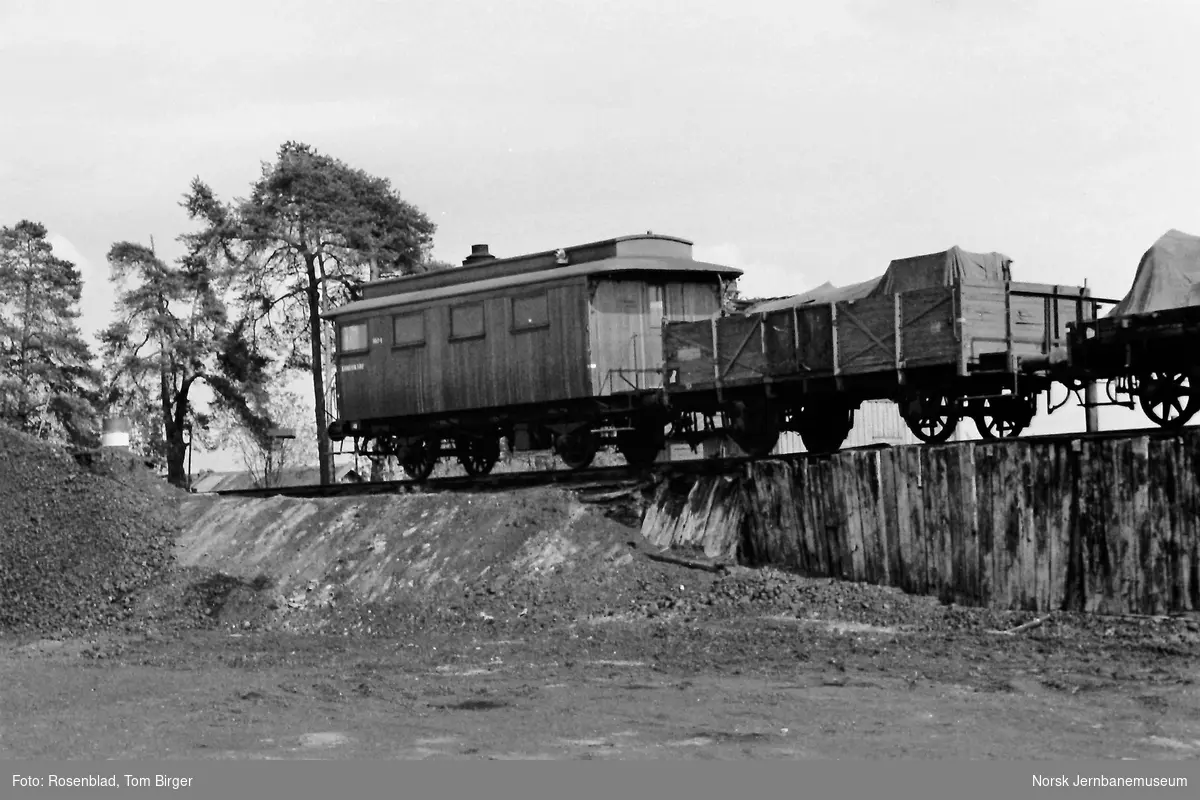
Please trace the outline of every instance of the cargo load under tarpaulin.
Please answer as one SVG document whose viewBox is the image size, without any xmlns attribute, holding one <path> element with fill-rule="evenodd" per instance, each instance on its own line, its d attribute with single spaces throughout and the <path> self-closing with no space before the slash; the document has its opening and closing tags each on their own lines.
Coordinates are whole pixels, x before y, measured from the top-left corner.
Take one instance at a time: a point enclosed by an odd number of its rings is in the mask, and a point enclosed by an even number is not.
<svg viewBox="0 0 1200 800">
<path fill-rule="evenodd" d="M 893 260 L 883 276 L 840 288 L 828 283 L 796 296 L 773 300 L 750 307 L 746 313 L 758 313 L 817 303 L 845 302 L 896 294 L 922 289 L 960 285 L 997 284 L 1011 279 L 1010 272 L 1011 259 L 1000 253 L 972 253 L 955 246 L 945 251 L 901 259 Z"/>
<path fill-rule="evenodd" d="M 1124 316 L 1191 306 L 1200 306 L 1200 238 L 1172 229 L 1162 236 L 1142 257 L 1131 290 L 1119 304 L 1109 312 L 1108 317 Z"/>
<path fill-rule="evenodd" d="M 1068 322 L 1094 318 L 1085 287 L 1011 282 L 1011 259 L 999 253 L 976 254 L 954 247 L 943 252 L 892 261 L 887 273 L 871 281 L 839 288 L 826 284 L 799 296 L 759 302 L 744 311 L 702 321 L 664 321 L 664 384 L 668 392 L 681 393 L 760 386 L 764 383 L 804 382 L 804 391 L 861 392 L 860 397 L 891 398 L 921 369 L 945 381 L 979 373 L 994 381 L 999 374 L 1013 375 L 1024 366 L 1064 358 Z M 861 375 L 859 384 L 845 383 Z"/>
</svg>

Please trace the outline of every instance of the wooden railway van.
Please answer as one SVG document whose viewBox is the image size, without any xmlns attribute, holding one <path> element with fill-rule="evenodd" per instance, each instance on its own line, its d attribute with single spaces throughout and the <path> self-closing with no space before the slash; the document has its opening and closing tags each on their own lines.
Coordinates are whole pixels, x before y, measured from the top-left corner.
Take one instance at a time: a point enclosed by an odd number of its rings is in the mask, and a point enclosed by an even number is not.
<svg viewBox="0 0 1200 800">
<path fill-rule="evenodd" d="M 466 432 L 482 436 L 515 435 L 517 450 L 540 430 L 566 430 L 634 407 L 646 394 L 662 387 L 662 321 L 707 318 L 720 309 L 724 282 L 738 278 L 741 270 L 693 260 L 690 241 L 647 233 L 507 259 L 491 257 L 485 245 L 476 245 L 462 267 L 366 284 L 360 298 L 325 315 L 337 324 L 337 386 L 339 434 L 363 437 L 410 437 L 436 432 L 452 438 Z"/>
<path fill-rule="evenodd" d="M 1011 282 L 1010 260 L 998 253 L 975 254 L 957 249 L 895 261 L 881 278 L 839 289 L 826 285 L 805 294 L 750 306 L 744 313 L 701 322 L 671 323 L 664 330 L 666 389 L 682 403 L 688 395 L 711 397 L 713 392 L 733 398 L 765 390 L 778 396 L 791 396 L 796 405 L 817 405 L 824 399 L 845 400 L 851 410 L 866 399 L 926 398 L 925 407 L 905 411 L 910 427 L 936 412 L 951 433 L 963 410 L 949 407 L 975 395 L 986 396 L 1018 388 L 1013 379 L 1066 359 L 1067 323 L 1094 318 L 1094 307 L 1083 287 Z M 946 435 L 946 431 L 927 426 L 913 431 L 928 442 Z M 815 427 L 838 427 L 845 413 L 810 421 Z"/>
</svg>

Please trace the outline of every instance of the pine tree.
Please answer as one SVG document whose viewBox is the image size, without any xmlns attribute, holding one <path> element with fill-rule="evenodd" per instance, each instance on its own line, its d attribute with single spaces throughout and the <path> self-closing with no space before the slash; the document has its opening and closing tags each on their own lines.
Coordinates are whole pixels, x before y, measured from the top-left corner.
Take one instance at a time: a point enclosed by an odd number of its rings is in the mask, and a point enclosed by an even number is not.
<svg viewBox="0 0 1200 800">
<path fill-rule="evenodd" d="M 300 143 L 288 142 L 279 149 L 275 163 L 265 164 L 249 198 L 227 206 L 218 201 L 209 187 L 196 179 L 186 205 L 193 218 L 207 221 L 206 241 L 210 251 L 239 264 L 244 287 L 242 303 L 255 338 L 260 331 L 283 354 L 284 368 L 308 370 L 312 375 L 318 454 L 322 484 L 332 479 L 332 462 L 327 428 L 325 350 L 321 313 L 336 303 L 355 297 L 356 288 L 366 279 L 435 269 L 428 257 L 435 226 L 418 208 L 401 199 L 386 179 L 375 177 Z"/>
<path fill-rule="evenodd" d="M 199 381 L 211 388 L 218 409 L 233 412 L 255 431 L 269 424 L 261 412 L 266 361 L 245 338 L 245 326 L 230 320 L 225 299 L 230 276 L 212 268 L 208 260 L 193 249 L 175 264 L 166 264 L 149 248 L 138 243 L 120 242 L 113 245 L 108 255 L 112 279 L 121 289 L 117 303 L 118 318 L 102 335 L 105 362 L 110 376 L 104 400 L 109 407 L 143 423 L 144 448 L 166 459 L 169 482 L 181 486 L 185 484 L 186 430 L 194 418 L 199 426 L 207 425 L 210 416 L 193 408 L 192 390 Z"/>
<path fill-rule="evenodd" d="M 0 417 L 10 425 L 43 438 L 63 440 L 77 446 L 95 446 L 97 430 L 98 375 L 92 363 L 92 353 L 77 324 L 83 279 L 74 263 L 55 256 L 44 225 L 24 219 L 13 227 L 0 228 Z"/>
</svg>

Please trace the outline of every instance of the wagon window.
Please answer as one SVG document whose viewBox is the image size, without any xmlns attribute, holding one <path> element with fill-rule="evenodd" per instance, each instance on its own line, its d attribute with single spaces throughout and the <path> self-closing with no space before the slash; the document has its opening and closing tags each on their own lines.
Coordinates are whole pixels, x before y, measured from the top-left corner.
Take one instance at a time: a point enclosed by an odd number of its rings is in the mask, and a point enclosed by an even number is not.
<svg viewBox="0 0 1200 800">
<path fill-rule="evenodd" d="M 517 331 L 543 328 L 549 326 L 547 297 L 545 291 L 539 294 L 512 298 L 513 330 Z"/>
<path fill-rule="evenodd" d="M 482 303 L 458 306 L 451 308 L 450 325 L 450 338 L 455 339 L 480 337 L 484 336 L 485 331 L 484 324 L 484 311 Z"/>
<path fill-rule="evenodd" d="M 367 323 L 363 323 L 343 325 L 340 328 L 339 351 L 344 353 L 368 350 L 368 340 Z"/>
<path fill-rule="evenodd" d="M 393 316 L 393 346 L 398 347 L 422 345 L 425 341 L 424 312 L 416 312 Z"/>
</svg>

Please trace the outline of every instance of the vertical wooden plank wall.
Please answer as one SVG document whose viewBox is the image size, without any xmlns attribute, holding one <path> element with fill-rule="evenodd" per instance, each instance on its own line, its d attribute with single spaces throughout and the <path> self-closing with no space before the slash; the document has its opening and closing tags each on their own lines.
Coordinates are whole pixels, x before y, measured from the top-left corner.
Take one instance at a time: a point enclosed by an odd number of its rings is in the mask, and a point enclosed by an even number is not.
<svg viewBox="0 0 1200 800">
<path fill-rule="evenodd" d="M 1200 431 L 1165 439 L 1140 438 L 1054 442 L 981 442 L 844 452 L 828 458 L 758 462 L 741 475 L 672 480 L 663 484 L 643 523 L 643 535 L 656 545 L 701 550 L 710 557 L 738 558 L 745 563 L 774 565 L 805 574 L 888 585 L 962 604 L 1035 611 L 1066 609 L 1105 613 L 1159 614 L 1200 610 Z"/>
</svg>

